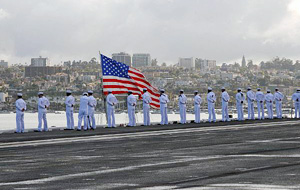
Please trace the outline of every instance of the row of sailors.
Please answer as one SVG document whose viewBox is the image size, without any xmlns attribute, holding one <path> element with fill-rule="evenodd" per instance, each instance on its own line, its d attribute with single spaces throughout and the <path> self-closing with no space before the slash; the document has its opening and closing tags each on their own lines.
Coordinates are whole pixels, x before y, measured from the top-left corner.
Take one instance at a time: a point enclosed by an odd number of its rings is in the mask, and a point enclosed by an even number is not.
<svg viewBox="0 0 300 190">
<path fill-rule="evenodd" d="M 78 125 L 77 130 L 80 131 L 82 127 L 82 120 L 84 120 L 84 130 L 91 129 L 95 129 L 96 127 L 94 112 L 97 102 L 93 95 L 93 91 L 89 91 L 84 93 L 80 100 L 80 105 L 78 117 Z M 46 114 L 47 114 L 47 109 L 49 108 L 50 104 L 49 100 L 45 97 L 43 92 L 39 92 L 38 95 L 39 99 L 38 100 L 38 128 L 34 131 L 37 132 L 48 131 L 48 126 Z M 18 98 L 16 102 L 16 133 L 24 133 L 24 113 L 26 109 L 26 104 L 22 97 L 22 93 L 18 93 L 17 96 Z M 73 115 L 74 111 L 75 99 L 72 95 L 72 91 L 68 90 L 66 92 L 66 101 L 65 99 L 66 110 L 67 128 L 64 130 L 74 130 L 74 119 Z M 43 123 L 43 129 L 41 128 Z"/>
<path fill-rule="evenodd" d="M 267 90 L 267 94 L 264 94 L 259 87 L 255 94 L 249 86 L 248 91 L 245 96 L 240 87 L 237 91 L 236 97 L 236 105 L 239 121 L 244 120 L 243 105 L 247 99 L 248 105 L 248 119 L 255 120 L 254 111 L 254 102 L 257 101 L 258 119 L 264 119 L 264 101 L 266 105 L 269 119 L 273 119 L 273 103 L 275 100 L 276 108 L 277 118 L 282 118 L 282 102 L 284 96 L 277 87 L 273 96 L 270 90 Z M 93 91 L 84 92 L 80 100 L 80 105 L 79 109 L 77 130 L 81 132 L 82 126 L 82 120 L 84 120 L 84 130 L 95 129 L 96 127 L 94 112 L 97 102 L 93 95 Z M 48 128 L 46 114 L 50 104 L 48 99 L 44 96 L 43 92 L 39 92 L 38 95 L 39 99 L 38 104 L 38 120 L 39 122 L 37 132 L 48 131 Z M 16 118 L 17 128 L 16 132 L 20 133 L 24 132 L 24 112 L 26 109 L 26 104 L 22 97 L 22 93 L 17 93 L 18 98 L 16 102 Z M 74 130 L 74 119 L 73 117 L 75 101 L 71 91 L 67 89 L 66 93 L 67 97 L 65 101 L 66 107 L 67 126 L 66 130 Z M 107 110 L 107 119 L 108 127 L 115 127 L 114 107 L 119 102 L 110 89 L 106 98 Z M 136 96 L 129 90 L 127 100 L 128 113 L 129 121 L 128 126 L 136 126 L 135 109 L 137 102 Z M 164 125 L 168 124 L 167 105 L 169 101 L 168 96 L 163 89 L 161 89 L 159 100 L 160 104 L 161 120 L 160 124 Z M 144 126 L 150 125 L 150 104 L 152 100 L 150 95 L 147 91 L 147 89 L 143 89 L 143 93 L 142 97 L 143 103 Z M 207 95 L 208 111 L 209 115 L 208 122 L 216 122 L 215 105 L 216 95 L 209 86 Z M 180 124 L 186 124 L 186 110 L 187 98 L 184 94 L 184 90 L 180 90 L 180 94 L 178 100 L 180 112 Z M 222 88 L 222 121 L 229 121 L 228 104 L 230 97 L 225 88 Z M 202 99 L 197 90 L 194 93 L 194 103 L 195 123 L 200 123 L 200 108 L 202 101 Z M 295 104 L 295 118 L 300 118 L 300 88 L 291 96 Z M 44 123 L 44 128 L 42 131 L 42 120 Z"/>
</svg>

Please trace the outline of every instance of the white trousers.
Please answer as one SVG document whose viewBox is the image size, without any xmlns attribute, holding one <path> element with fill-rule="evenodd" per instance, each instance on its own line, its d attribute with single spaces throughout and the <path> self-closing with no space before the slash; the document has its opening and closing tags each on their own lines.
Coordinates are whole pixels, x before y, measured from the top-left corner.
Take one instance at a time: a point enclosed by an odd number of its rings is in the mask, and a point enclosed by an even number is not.
<svg viewBox="0 0 300 190">
<path fill-rule="evenodd" d="M 167 107 L 164 107 L 160 106 L 161 118 L 161 125 L 165 125 L 168 124 L 168 118 L 167 111 Z"/>
<path fill-rule="evenodd" d="M 243 104 L 239 103 L 237 103 L 236 107 L 237 107 L 238 121 L 240 121 L 244 120 L 244 119 Z"/>
<path fill-rule="evenodd" d="M 19 133 L 23 133 L 24 131 L 24 112 L 17 111 L 16 114 L 16 132 Z"/>
<path fill-rule="evenodd" d="M 38 131 L 42 131 L 42 120 L 44 123 L 44 131 L 48 131 L 48 127 L 46 115 L 47 114 L 47 110 L 45 109 L 43 110 L 38 110 Z"/>
<path fill-rule="evenodd" d="M 267 110 L 268 116 L 269 119 L 273 119 L 273 103 L 266 103 Z"/>
<path fill-rule="evenodd" d="M 146 126 L 150 125 L 150 106 L 148 105 L 144 105 L 143 108 L 143 113 L 144 125 Z"/>
<path fill-rule="evenodd" d="M 109 107 L 108 105 L 107 110 L 107 117 L 108 127 L 113 127 L 117 126 L 115 124 L 115 122 L 114 107 Z"/>
<path fill-rule="evenodd" d="M 180 112 L 180 122 L 181 124 L 185 124 L 186 122 L 186 105 L 181 105 L 179 106 Z"/>
<path fill-rule="evenodd" d="M 194 105 L 195 119 L 195 123 L 200 123 L 200 105 Z"/>
<path fill-rule="evenodd" d="M 276 104 L 276 112 L 277 118 L 282 118 L 282 102 L 281 101 L 277 101 Z"/>
<path fill-rule="evenodd" d="M 300 103 L 295 103 L 295 118 L 300 118 Z"/>
<path fill-rule="evenodd" d="M 252 101 L 248 101 L 248 119 L 250 119 L 254 120 L 255 119 L 254 110 L 254 103 Z"/>
<path fill-rule="evenodd" d="M 129 106 L 128 109 L 128 113 L 129 121 L 128 125 L 131 126 L 136 126 L 135 113 L 135 107 L 133 106 Z"/>
<path fill-rule="evenodd" d="M 88 110 L 88 118 L 87 116 L 88 121 L 87 119 L 88 129 L 92 128 L 95 129 L 96 129 L 96 123 L 95 119 L 94 110 Z"/>
<path fill-rule="evenodd" d="M 222 102 L 222 121 L 229 121 L 228 106 L 228 102 Z"/>
<path fill-rule="evenodd" d="M 216 122 L 215 105 L 214 103 L 208 103 L 208 110 L 209 116 L 208 120 L 210 123 L 213 119 L 213 122 Z"/>
<path fill-rule="evenodd" d="M 78 125 L 77 129 L 80 130 L 81 130 L 82 118 L 84 122 L 84 130 L 87 130 L 87 110 L 79 110 L 78 119 Z"/>
<path fill-rule="evenodd" d="M 261 103 L 262 102 L 257 102 L 258 115 L 258 119 L 264 119 L 264 103 L 263 102 Z"/>
<path fill-rule="evenodd" d="M 66 110 L 66 114 L 67 124 L 67 129 L 74 129 L 74 123 L 73 110 Z"/>
</svg>

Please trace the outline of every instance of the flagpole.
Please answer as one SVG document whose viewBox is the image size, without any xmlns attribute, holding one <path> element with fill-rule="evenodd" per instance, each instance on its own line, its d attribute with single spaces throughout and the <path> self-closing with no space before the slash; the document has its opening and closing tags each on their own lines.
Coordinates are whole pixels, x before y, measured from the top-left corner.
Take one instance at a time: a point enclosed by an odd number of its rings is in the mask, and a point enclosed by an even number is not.
<svg viewBox="0 0 300 190">
<path fill-rule="evenodd" d="M 102 97 L 104 104 L 105 114 L 106 124 L 108 122 L 107 107 L 106 102 L 106 98 L 104 93 L 103 82 L 103 72 L 102 74 L 101 81 L 102 93 Z M 102 67 L 102 62 L 101 53 L 99 50 L 100 61 L 101 69 Z"/>
</svg>

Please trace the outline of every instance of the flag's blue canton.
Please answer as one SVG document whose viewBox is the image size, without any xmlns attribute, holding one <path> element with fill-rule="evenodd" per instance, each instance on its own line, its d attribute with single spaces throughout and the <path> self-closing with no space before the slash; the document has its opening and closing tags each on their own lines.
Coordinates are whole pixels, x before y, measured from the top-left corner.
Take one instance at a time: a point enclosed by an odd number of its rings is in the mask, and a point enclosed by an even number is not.
<svg viewBox="0 0 300 190">
<path fill-rule="evenodd" d="M 126 65 L 126 64 L 118 62 L 107 57 L 103 55 L 101 55 L 102 67 L 102 72 L 103 76 L 114 76 L 126 78 L 130 78 L 130 76 L 128 74 L 129 66 Z"/>
</svg>

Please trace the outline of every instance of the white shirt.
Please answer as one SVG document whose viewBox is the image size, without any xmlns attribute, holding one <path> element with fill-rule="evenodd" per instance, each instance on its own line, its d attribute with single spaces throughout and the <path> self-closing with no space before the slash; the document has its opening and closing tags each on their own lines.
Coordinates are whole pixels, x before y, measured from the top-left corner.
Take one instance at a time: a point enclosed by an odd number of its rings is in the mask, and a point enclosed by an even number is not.
<svg viewBox="0 0 300 190">
<path fill-rule="evenodd" d="M 184 94 L 180 94 L 179 97 L 179 102 L 178 100 L 179 106 L 181 106 L 186 105 L 187 101 L 187 99 L 185 95 Z"/>
<path fill-rule="evenodd" d="M 300 103 L 300 92 L 297 92 L 292 95 L 292 100 L 296 103 Z M 298 100 L 298 101 L 297 102 L 297 100 Z"/>
<path fill-rule="evenodd" d="M 143 105 L 145 105 L 145 106 L 150 104 L 152 101 L 152 100 L 149 93 L 147 92 L 146 92 L 142 95 L 143 101 Z"/>
<path fill-rule="evenodd" d="M 73 110 L 73 107 L 75 103 L 75 99 L 72 95 L 68 95 L 70 96 L 67 96 L 65 101 L 66 107 L 66 109 Z"/>
<path fill-rule="evenodd" d="M 200 95 L 197 94 L 194 98 L 194 105 L 200 105 L 202 101 L 202 99 L 201 99 Z"/>
<path fill-rule="evenodd" d="M 130 107 L 134 107 L 136 105 L 136 101 L 137 101 L 135 96 L 132 94 L 130 94 L 127 98 L 127 106 Z"/>
<path fill-rule="evenodd" d="M 87 112 L 88 106 L 88 101 L 90 99 L 86 96 L 82 96 L 80 99 L 80 105 L 79 110 L 86 110 Z"/>
<path fill-rule="evenodd" d="M 245 97 L 243 93 L 242 92 L 238 92 L 236 95 L 236 103 L 237 103 L 241 104 L 244 100 L 245 102 Z"/>
<path fill-rule="evenodd" d="M 90 110 L 94 110 L 97 104 L 97 101 L 96 100 L 93 96 L 89 96 L 88 99 L 88 109 Z"/>
<path fill-rule="evenodd" d="M 273 94 L 269 93 L 268 92 L 265 96 L 266 103 L 269 103 L 267 104 L 272 103 L 273 103 L 274 99 L 274 98 Z"/>
<path fill-rule="evenodd" d="M 264 94 L 260 91 L 259 91 L 257 92 L 256 93 L 256 99 L 259 103 L 260 102 L 265 100 L 265 98 Z"/>
<path fill-rule="evenodd" d="M 18 112 L 22 112 L 23 109 L 26 110 L 26 102 L 21 98 L 19 99 L 17 99 L 15 104 L 16 106 L 16 111 Z"/>
<path fill-rule="evenodd" d="M 109 94 L 108 95 L 106 99 L 107 105 L 107 106 L 111 107 L 115 107 L 113 106 L 118 103 L 118 101 L 116 97 L 111 93 Z"/>
<path fill-rule="evenodd" d="M 283 100 L 284 96 L 281 92 L 278 91 L 274 93 L 274 97 L 276 102 L 281 102 Z"/>
<path fill-rule="evenodd" d="M 250 89 L 247 93 L 247 98 L 248 102 L 253 102 L 255 99 L 255 93 L 251 90 Z"/>
<path fill-rule="evenodd" d="M 167 95 L 163 93 L 163 95 L 162 93 L 159 99 L 160 103 L 161 108 L 162 107 L 167 107 L 167 103 L 169 102 L 168 96 Z"/>
<path fill-rule="evenodd" d="M 222 103 L 228 103 L 230 99 L 230 98 L 229 94 L 225 91 L 221 93 L 223 94 L 221 95 L 222 99 Z"/>
<path fill-rule="evenodd" d="M 38 103 L 38 110 L 43 110 L 47 109 L 50 105 L 50 103 L 48 99 L 46 97 L 42 96 L 43 97 L 39 98 Z"/>
<path fill-rule="evenodd" d="M 207 95 L 207 102 L 210 103 L 215 103 L 216 101 L 216 97 L 214 92 L 209 92 Z"/>
</svg>

